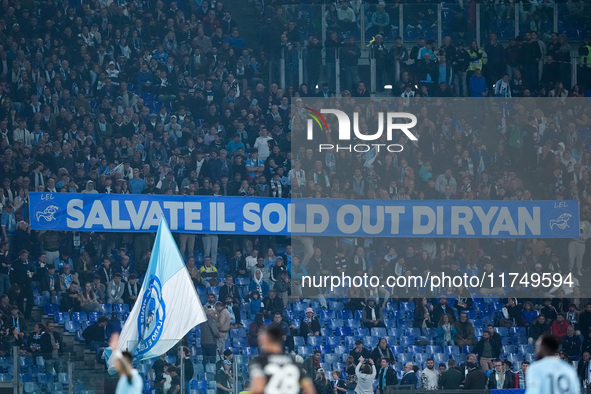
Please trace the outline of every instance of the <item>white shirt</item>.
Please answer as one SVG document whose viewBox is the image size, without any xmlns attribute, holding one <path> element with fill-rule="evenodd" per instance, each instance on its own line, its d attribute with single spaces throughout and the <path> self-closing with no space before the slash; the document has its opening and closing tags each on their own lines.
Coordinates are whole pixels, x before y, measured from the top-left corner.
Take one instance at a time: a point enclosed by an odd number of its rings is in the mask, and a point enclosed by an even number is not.
<svg viewBox="0 0 591 394">
<path fill-rule="evenodd" d="M 577 374 L 573 366 L 563 361 L 556 357 L 545 357 L 544 359 L 532 363 L 528 368 L 526 376 L 526 394 L 581 394 L 580 383 Z"/>
</svg>

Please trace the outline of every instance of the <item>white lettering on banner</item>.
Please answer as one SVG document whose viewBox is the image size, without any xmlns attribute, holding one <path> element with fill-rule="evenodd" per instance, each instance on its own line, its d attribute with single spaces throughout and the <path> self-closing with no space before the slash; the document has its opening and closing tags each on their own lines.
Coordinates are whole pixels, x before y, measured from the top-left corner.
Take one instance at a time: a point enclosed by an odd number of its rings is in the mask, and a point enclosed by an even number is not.
<svg viewBox="0 0 591 394">
<path fill-rule="evenodd" d="M 473 216 L 473 212 L 472 208 L 465 206 L 453 206 L 451 210 L 452 211 L 451 218 L 451 231 L 452 235 L 458 235 L 460 226 L 464 227 L 465 233 L 467 235 L 474 235 L 475 233 L 471 223 Z"/>
<path fill-rule="evenodd" d="M 340 231 L 346 234 L 352 234 L 359 231 L 362 222 L 361 217 L 361 212 L 357 206 L 349 204 L 346 204 L 339 208 L 337 212 L 337 225 Z M 348 216 L 352 216 L 353 220 L 349 225 L 345 219 Z"/>
<path fill-rule="evenodd" d="M 73 199 L 68 202 L 67 207 L 67 211 L 68 217 L 66 221 L 67 226 L 72 229 L 78 229 L 83 227 L 85 219 L 84 214 L 82 211 L 83 207 L 83 201 L 79 199 Z"/>
<path fill-rule="evenodd" d="M 496 213 L 499 207 L 491 207 L 486 214 L 482 208 L 477 206 L 478 207 L 474 207 L 474 211 L 481 222 L 482 226 L 482 235 L 489 235 L 490 224 Z"/>
<path fill-rule="evenodd" d="M 119 201 L 112 201 L 112 209 L 111 214 L 113 219 L 112 222 L 112 226 L 113 228 L 122 229 L 130 229 L 130 221 L 128 220 L 121 220 L 120 217 Z"/>
<path fill-rule="evenodd" d="M 432 208 L 423 206 L 413 207 L 413 234 L 417 234 L 424 235 L 432 233 L 435 228 L 436 222 L 436 216 L 435 212 Z M 423 225 L 423 217 L 427 217 L 427 223 Z"/>
<path fill-rule="evenodd" d="M 306 212 L 306 224 L 304 230 L 308 234 L 312 233 L 317 234 L 324 232 L 328 228 L 329 222 L 329 214 L 327 208 L 322 205 L 318 204 L 308 204 Z M 320 215 L 320 222 L 316 224 L 316 215 Z"/>
<path fill-rule="evenodd" d="M 225 221 L 225 203 L 221 202 L 217 202 L 217 211 L 218 231 L 227 232 L 234 232 L 235 230 L 235 223 Z"/>
<path fill-rule="evenodd" d="M 370 212 L 370 206 L 364 205 L 362 208 L 363 215 L 363 219 L 362 226 L 366 233 L 370 235 L 374 235 L 378 234 L 382 232 L 384 228 L 384 206 L 377 206 L 375 216 L 376 222 L 373 226 L 370 221 L 373 215 Z"/>
<path fill-rule="evenodd" d="M 250 233 L 254 233 L 260 230 L 261 224 L 261 219 L 259 215 L 260 211 L 260 204 L 256 203 L 248 203 L 244 205 L 243 210 L 244 221 L 243 228 L 246 232 Z"/>
<path fill-rule="evenodd" d="M 509 211 L 506 207 L 502 207 L 499 212 L 499 214 L 496 220 L 492 230 L 491 235 L 498 235 L 500 231 L 505 231 L 512 235 L 517 235 L 517 229 Z"/>
<path fill-rule="evenodd" d="M 270 232 L 274 233 L 278 233 L 282 231 L 285 227 L 287 223 L 287 215 L 286 210 L 281 204 L 277 203 L 268 203 L 263 209 L 262 217 L 262 221 L 264 229 Z M 272 221 L 273 212 L 277 214 L 278 218 L 276 222 Z"/>
<path fill-rule="evenodd" d="M 111 229 L 111 223 L 109 222 L 109 218 L 101 202 L 97 200 L 93 204 L 92 206 L 84 227 L 89 229 L 96 225 L 101 226 L 106 229 Z M 158 225 L 158 223 L 155 224 Z"/>
<path fill-rule="evenodd" d="M 133 202 L 128 200 L 129 201 L 125 201 L 125 207 L 126 205 L 131 220 L 133 225 L 133 228 L 137 230 L 141 228 L 141 225 L 149 204 L 148 201 L 143 201 L 141 202 L 138 210 L 136 212 Z"/>
<path fill-rule="evenodd" d="M 184 216 L 185 220 L 185 230 L 201 231 L 203 227 L 202 223 L 196 222 L 201 219 L 201 204 L 200 202 L 185 202 Z"/>
<path fill-rule="evenodd" d="M 149 209 L 147 213 L 143 224 L 142 229 L 146 230 L 152 228 L 157 228 L 160 222 L 160 218 L 163 214 L 162 208 L 158 202 L 154 201 L 151 204 Z"/>
<path fill-rule="evenodd" d="M 391 234 L 395 235 L 399 233 L 400 225 L 399 227 L 400 219 L 400 215 L 405 213 L 405 207 L 403 206 L 386 206 L 385 209 L 385 213 L 390 215 L 391 229 Z"/>
<path fill-rule="evenodd" d="M 170 212 L 169 218 L 170 216 L 170 218 L 168 222 L 170 230 L 178 230 L 178 211 L 179 209 L 183 209 L 183 202 L 173 201 L 165 201 L 163 204 L 164 209 L 168 209 Z"/>
<path fill-rule="evenodd" d="M 533 207 L 533 215 L 530 215 L 530 213 L 526 207 L 518 207 L 518 223 L 519 225 L 518 230 L 519 234 L 526 234 L 526 225 L 533 235 L 541 235 L 541 226 L 540 207 Z"/>
<path fill-rule="evenodd" d="M 415 236 L 528 236 L 540 236 L 543 232 L 544 220 L 541 206 L 521 206 L 512 208 L 501 205 L 429 205 L 413 205 L 407 212 L 404 205 L 345 203 L 341 205 L 325 205 L 315 202 L 296 202 L 292 203 L 276 202 L 248 202 L 243 204 L 215 201 L 205 205 L 201 202 L 172 200 L 148 201 L 138 201 L 119 199 L 104 199 L 90 200 L 74 198 L 68 201 L 62 217 L 68 230 L 82 230 L 97 231 L 106 230 L 121 231 L 132 230 L 153 231 L 157 226 L 161 216 L 165 215 L 172 229 L 178 231 L 198 231 L 232 233 L 253 233 L 262 232 L 276 234 L 284 232 L 301 235 L 320 235 L 328 232 L 338 234 L 359 234 L 385 236 L 404 234 Z"/>
</svg>

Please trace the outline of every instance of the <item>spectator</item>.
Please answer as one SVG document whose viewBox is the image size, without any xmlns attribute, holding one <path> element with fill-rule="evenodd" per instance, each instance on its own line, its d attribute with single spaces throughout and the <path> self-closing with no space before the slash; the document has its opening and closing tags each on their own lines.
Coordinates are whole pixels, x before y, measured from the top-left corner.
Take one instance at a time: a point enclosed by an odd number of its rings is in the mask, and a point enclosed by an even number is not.
<svg viewBox="0 0 591 394">
<path fill-rule="evenodd" d="M 112 304 L 121 304 L 125 301 L 123 299 L 124 289 L 124 284 L 122 281 L 122 276 L 120 273 L 116 273 L 114 276 L 112 281 L 107 284 L 107 303 Z"/>
<path fill-rule="evenodd" d="M 231 319 L 230 314 L 225 305 L 221 302 L 217 301 L 215 305 L 215 312 L 217 313 L 216 322 L 219 335 L 217 339 L 217 353 L 222 354 L 225 347 L 225 341 L 228 336 L 230 329 Z"/>
<path fill-rule="evenodd" d="M 376 299 L 370 298 L 366 300 L 366 304 L 363 310 L 362 322 L 363 322 L 365 326 L 369 328 L 380 327 L 386 328 L 386 327 L 383 321 L 382 312 L 380 307 L 376 305 Z"/>
<path fill-rule="evenodd" d="M 107 342 L 106 337 L 105 329 L 109 322 L 109 317 L 101 316 L 96 322 L 89 326 L 83 331 L 82 336 L 86 343 L 88 349 L 96 352 L 98 350 L 104 348 L 108 346 Z"/>
<path fill-rule="evenodd" d="M 482 390 L 486 388 L 488 379 L 486 375 L 483 371 L 479 369 L 472 363 L 467 363 L 467 366 L 471 371 L 468 373 L 464 382 L 464 390 Z"/>
<path fill-rule="evenodd" d="M 80 303 L 83 311 L 88 312 L 104 312 L 103 307 L 99 303 L 95 293 L 92 288 L 92 284 L 88 282 L 85 285 L 84 290 L 80 294 Z"/>
<path fill-rule="evenodd" d="M 357 385 L 355 389 L 355 394 L 369 394 L 373 393 L 373 385 L 375 380 L 376 374 L 376 368 L 373 361 L 371 358 L 366 361 L 363 357 L 361 357 L 355 369 L 355 373 L 357 377 Z"/>
<path fill-rule="evenodd" d="M 571 362 L 576 361 L 578 362 L 581 358 L 581 340 L 578 335 L 575 335 L 575 329 L 573 325 L 569 325 L 566 330 L 566 335 L 563 336 L 562 341 L 562 349 L 566 354 Z"/>
<path fill-rule="evenodd" d="M 305 360 L 303 364 L 303 368 L 306 374 L 306 376 L 315 378 L 317 374 L 319 369 L 321 369 L 321 361 L 322 355 L 319 350 L 314 350 L 313 354 Z"/>
<path fill-rule="evenodd" d="M 201 333 L 201 345 L 203 353 L 203 365 L 215 362 L 217 351 L 217 341 L 220 335 L 216 321 L 216 311 L 213 309 L 206 309 L 207 320 L 200 325 Z"/>
<path fill-rule="evenodd" d="M 438 371 L 434 369 L 435 363 L 432 358 L 428 358 L 426 362 L 426 367 L 421 373 L 421 389 L 429 391 L 437 390 L 439 387 L 439 379 L 440 375 Z"/>
<path fill-rule="evenodd" d="M 62 341 L 61 336 L 54 329 L 54 322 L 49 321 L 46 326 L 46 330 L 41 336 L 40 350 L 45 362 L 45 371 L 50 373 L 54 370 L 58 374 L 61 370 L 60 353 L 63 353 Z"/>
<path fill-rule="evenodd" d="M 552 329 L 552 334 L 556 336 L 558 339 L 562 340 L 562 338 L 566 335 L 567 331 L 567 329 L 570 325 L 570 323 L 566 320 L 565 315 L 564 313 L 560 313 L 557 315 L 557 319 L 553 322 L 551 327 Z"/>
<path fill-rule="evenodd" d="M 319 368 L 316 372 L 316 375 L 313 383 L 317 394 L 332 394 L 334 391 L 331 383 L 326 376 L 323 368 Z"/>
<path fill-rule="evenodd" d="M 374 361 L 374 364 L 381 364 L 381 359 L 385 358 L 389 360 L 394 360 L 395 358 L 389 346 L 386 338 L 380 338 L 376 347 L 371 353 L 371 357 Z"/>
<path fill-rule="evenodd" d="M 464 380 L 464 377 L 460 371 L 456 367 L 455 360 L 451 359 L 448 362 L 448 369 L 441 374 L 439 382 L 441 389 L 446 390 L 456 390 L 460 389 L 461 382 Z"/>
<path fill-rule="evenodd" d="M 496 359 L 492 361 L 494 365 L 494 370 L 491 374 L 488 380 L 488 388 L 492 390 L 493 389 L 510 389 L 514 387 L 513 375 L 510 371 L 506 370 L 504 366 L 502 361 Z"/>
<path fill-rule="evenodd" d="M 526 372 L 528 367 L 530 363 L 529 361 L 523 361 L 521 364 L 521 370 L 515 373 L 514 376 L 515 388 L 519 388 L 522 389 L 526 388 Z"/>
<path fill-rule="evenodd" d="M 414 370 L 414 365 L 411 363 L 407 363 L 404 367 L 404 372 L 402 378 L 400 382 L 400 386 L 410 386 L 411 389 L 415 389 L 418 383 L 418 379 Z"/>
<path fill-rule="evenodd" d="M 481 340 L 477 342 L 474 348 L 474 353 L 478 355 L 480 364 L 483 370 L 487 371 L 493 368 L 492 360 L 498 358 L 500 354 L 501 349 L 501 345 L 493 340 L 489 332 L 485 331 L 482 336 Z"/>
<path fill-rule="evenodd" d="M 534 344 L 541 335 L 551 332 L 552 328 L 550 324 L 546 321 L 546 317 L 542 314 L 540 314 L 534 323 L 529 327 L 528 343 Z"/>
<path fill-rule="evenodd" d="M 396 372 L 391 365 L 391 359 L 386 357 L 382 357 L 380 361 L 380 369 L 377 375 L 377 394 L 384 394 L 387 386 L 394 386 L 398 384 L 398 380 Z"/>
<path fill-rule="evenodd" d="M 306 337 L 309 336 L 321 336 L 321 328 L 320 324 L 318 320 L 314 315 L 313 309 L 309 307 L 305 310 L 306 317 L 302 321 L 300 325 L 299 332 L 300 336 Z"/>
<path fill-rule="evenodd" d="M 253 322 L 250 325 L 248 329 L 248 340 L 249 346 L 254 346 L 254 347 L 258 346 L 258 337 L 259 331 L 263 329 L 264 325 L 264 317 L 262 313 L 257 313 L 254 318 Z"/>
<path fill-rule="evenodd" d="M 461 312 L 459 316 L 459 320 L 455 324 L 456 335 L 454 339 L 456 345 L 461 347 L 466 346 L 473 346 L 475 342 L 475 335 L 473 323 L 469 321 L 467 312 Z"/>
<path fill-rule="evenodd" d="M 455 339 L 457 332 L 456 328 L 452 322 L 449 314 L 446 313 L 441 316 L 437 329 L 437 343 L 441 346 L 451 346 L 455 343 Z"/>
</svg>

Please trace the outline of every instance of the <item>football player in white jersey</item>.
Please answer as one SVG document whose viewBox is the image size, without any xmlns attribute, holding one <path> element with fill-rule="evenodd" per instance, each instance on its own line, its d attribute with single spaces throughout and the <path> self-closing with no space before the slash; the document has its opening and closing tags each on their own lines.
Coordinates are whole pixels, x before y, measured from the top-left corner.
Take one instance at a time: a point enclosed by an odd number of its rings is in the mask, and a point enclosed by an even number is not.
<svg viewBox="0 0 591 394">
<path fill-rule="evenodd" d="M 526 377 L 526 394 L 581 394 L 581 389 L 580 382 L 573 366 L 557 357 L 560 345 L 558 338 L 550 334 L 546 334 L 537 339 L 535 352 L 536 351 L 537 360 L 528 367 Z"/>
</svg>

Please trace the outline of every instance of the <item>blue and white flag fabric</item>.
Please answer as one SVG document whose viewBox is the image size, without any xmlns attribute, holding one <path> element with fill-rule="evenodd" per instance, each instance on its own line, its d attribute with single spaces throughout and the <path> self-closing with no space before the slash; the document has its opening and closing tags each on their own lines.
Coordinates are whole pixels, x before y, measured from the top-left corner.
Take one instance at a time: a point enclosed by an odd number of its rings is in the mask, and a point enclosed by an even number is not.
<svg viewBox="0 0 591 394">
<path fill-rule="evenodd" d="M 169 350 L 193 328 L 206 320 L 205 313 L 190 276 L 165 219 L 161 217 L 148 268 L 136 302 L 122 329 L 119 339 L 119 350 L 123 351 L 127 350 L 133 355 L 134 361 L 140 361 L 157 357 Z M 105 349 L 105 356 L 110 372 L 114 372 L 113 362 L 110 349 Z"/>
</svg>

